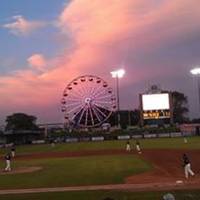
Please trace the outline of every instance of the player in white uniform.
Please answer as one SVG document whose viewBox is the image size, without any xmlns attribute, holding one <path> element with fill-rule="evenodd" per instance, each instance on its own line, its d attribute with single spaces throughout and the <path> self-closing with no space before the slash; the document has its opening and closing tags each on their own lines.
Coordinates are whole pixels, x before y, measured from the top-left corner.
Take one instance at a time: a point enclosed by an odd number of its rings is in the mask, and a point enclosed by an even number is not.
<svg viewBox="0 0 200 200">
<path fill-rule="evenodd" d="M 185 144 L 189 142 L 188 141 L 186 137 L 184 136 L 183 140 L 184 138 L 184 142 Z"/>
<path fill-rule="evenodd" d="M 130 152 L 131 150 L 130 143 L 131 142 L 127 141 L 126 146 L 126 151 Z"/>
<path fill-rule="evenodd" d="M 139 141 L 137 139 L 136 144 L 136 149 L 139 154 L 141 154 L 142 153 Z"/>
<path fill-rule="evenodd" d="M 191 169 L 191 164 L 189 159 L 187 155 L 185 154 L 183 154 L 183 162 L 184 168 L 185 178 L 188 179 L 189 177 L 189 175 L 194 176 L 195 174 L 194 173 Z"/>
<path fill-rule="evenodd" d="M 15 157 L 15 150 L 16 150 L 14 146 L 11 148 L 11 153 L 12 157 Z"/>
<path fill-rule="evenodd" d="M 5 171 L 11 171 L 11 155 L 8 153 L 5 157 L 6 164 Z"/>
</svg>

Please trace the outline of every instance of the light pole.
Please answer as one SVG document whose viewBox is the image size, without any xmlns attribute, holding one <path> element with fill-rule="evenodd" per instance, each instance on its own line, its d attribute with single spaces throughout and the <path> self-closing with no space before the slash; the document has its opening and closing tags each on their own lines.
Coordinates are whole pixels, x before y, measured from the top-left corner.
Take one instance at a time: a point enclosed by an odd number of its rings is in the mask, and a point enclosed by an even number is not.
<svg viewBox="0 0 200 200">
<path fill-rule="evenodd" d="M 116 78 L 116 83 L 117 99 L 117 120 L 118 128 L 120 128 L 120 109 L 119 94 L 119 79 L 123 77 L 125 73 L 125 70 L 123 69 L 118 69 L 120 70 L 112 71 L 111 74 L 113 78 Z"/>
<path fill-rule="evenodd" d="M 198 68 L 195 68 L 191 70 L 190 69 L 191 74 L 195 75 L 196 76 L 197 76 L 198 92 L 199 102 L 199 111 L 200 109 L 200 67 L 196 67 Z"/>
</svg>

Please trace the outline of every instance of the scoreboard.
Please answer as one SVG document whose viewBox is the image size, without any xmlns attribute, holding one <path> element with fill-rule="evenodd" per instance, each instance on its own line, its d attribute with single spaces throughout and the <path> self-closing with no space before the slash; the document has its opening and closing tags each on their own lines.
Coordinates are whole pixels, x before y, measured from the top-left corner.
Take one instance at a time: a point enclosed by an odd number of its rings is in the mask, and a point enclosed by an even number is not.
<svg viewBox="0 0 200 200">
<path fill-rule="evenodd" d="M 158 93 L 154 94 L 142 94 L 140 95 L 141 113 L 141 117 L 143 121 L 143 125 L 144 123 L 144 121 L 160 119 L 160 120 L 165 119 L 169 119 L 171 122 L 172 118 L 172 114 L 171 97 L 170 93 Z"/>
</svg>

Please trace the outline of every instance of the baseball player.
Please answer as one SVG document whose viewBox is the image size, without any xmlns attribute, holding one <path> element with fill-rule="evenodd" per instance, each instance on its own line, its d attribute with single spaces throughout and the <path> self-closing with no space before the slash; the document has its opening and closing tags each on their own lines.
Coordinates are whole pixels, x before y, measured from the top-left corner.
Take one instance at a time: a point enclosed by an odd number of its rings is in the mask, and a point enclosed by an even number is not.
<svg viewBox="0 0 200 200">
<path fill-rule="evenodd" d="M 126 151 L 130 152 L 131 150 L 130 143 L 131 142 L 127 141 L 126 146 Z"/>
<path fill-rule="evenodd" d="M 51 147 L 55 147 L 55 141 L 53 139 L 49 142 L 51 143 Z"/>
<path fill-rule="evenodd" d="M 15 150 L 16 150 L 14 145 L 11 149 L 11 154 L 14 159 L 15 156 Z"/>
<path fill-rule="evenodd" d="M 188 141 L 186 137 L 185 138 L 185 135 L 183 139 L 185 144 L 189 142 Z"/>
<path fill-rule="evenodd" d="M 6 154 L 5 158 L 6 164 L 5 171 L 11 171 L 11 156 L 9 152 L 8 154 Z"/>
<path fill-rule="evenodd" d="M 136 144 L 136 149 L 139 154 L 141 154 L 142 153 L 139 141 L 137 139 Z"/>
<path fill-rule="evenodd" d="M 191 164 L 189 159 L 187 155 L 185 154 L 183 154 L 183 164 L 184 168 L 185 178 L 188 179 L 189 177 L 189 173 L 192 177 L 193 176 L 195 175 L 193 171 L 191 169 Z"/>
</svg>

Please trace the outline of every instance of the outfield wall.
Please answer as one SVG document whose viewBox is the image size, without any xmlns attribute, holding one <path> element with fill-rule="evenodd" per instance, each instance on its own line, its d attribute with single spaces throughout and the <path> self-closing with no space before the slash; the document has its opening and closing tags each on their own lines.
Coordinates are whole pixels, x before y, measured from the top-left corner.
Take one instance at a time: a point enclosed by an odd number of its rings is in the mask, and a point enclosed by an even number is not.
<svg viewBox="0 0 200 200">
<path fill-rule="evenodd" d="M 142 139 L 159 138 L 169 138 L 184 137 L 188 137 L 193 136 L 196 134 L 188 133 L 177 132 L 174 132 L 170 133 L 164 133 L 148 134 L 144 134 L 124 135 L 119 135 L 114 138 L 110 138 L 110 140 L 121 140 L 138 139 Z M 100 141 L 109 140 L 109 137 L 100 136 L 96 137 L 95 136 L 91 137 L 84 137 L 86 138 L 71 137 L 67 138 L 64 142 L 74 142 L 87 141 L 91 141 L 95 142 L 96 141 Z"/>
</svg>

